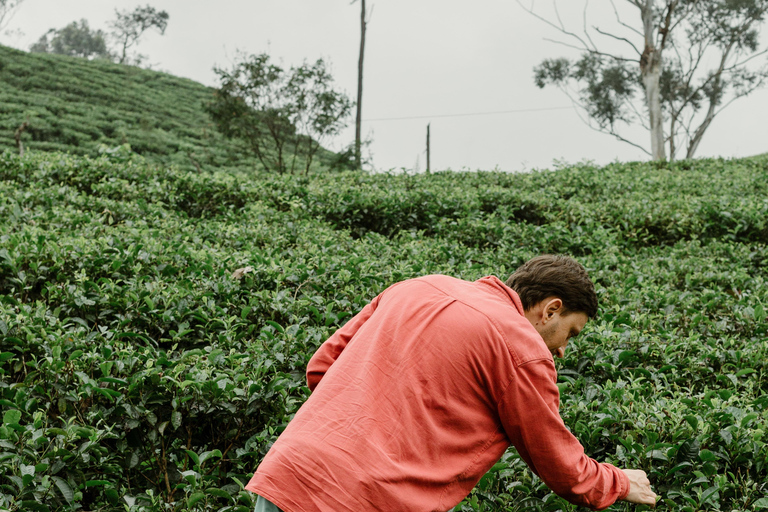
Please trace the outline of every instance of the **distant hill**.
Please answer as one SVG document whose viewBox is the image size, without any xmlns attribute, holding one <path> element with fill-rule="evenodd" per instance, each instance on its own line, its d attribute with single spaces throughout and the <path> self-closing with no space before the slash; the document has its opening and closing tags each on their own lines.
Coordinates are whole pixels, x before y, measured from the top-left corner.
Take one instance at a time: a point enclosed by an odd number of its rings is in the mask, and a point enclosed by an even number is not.
<svg viewBox="0 0 768 512">
<path fill-rule="evenodd" d="M 102 61 L 48 54 L 29 53 L 0 46 L 0 152 L 6 149 L 17 150 L 13 134 L 26 120 L 30 124 L 21 137 L 26 150 L 62 151 L 83 155 L 96 155 L 101 146 L 113 147 L 128 143 L 133 151 L 156 163 L 175 164 L 185 168 L 239 167 L 252 169 L 260 167 L 256 160 L 243 152 L 236 144 L 223 138 L 215 129 L 203 107 L 214 89 L 190 80 L 159 72 Z"/>
</svg>

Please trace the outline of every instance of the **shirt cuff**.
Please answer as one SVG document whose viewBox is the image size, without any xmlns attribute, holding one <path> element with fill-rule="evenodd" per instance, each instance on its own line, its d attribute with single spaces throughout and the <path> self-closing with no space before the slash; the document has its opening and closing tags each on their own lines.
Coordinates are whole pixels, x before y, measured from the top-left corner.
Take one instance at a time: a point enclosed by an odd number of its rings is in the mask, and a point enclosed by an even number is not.
<svg viewBox="0 0 768 512">
<path fill-rule="evenodd" d="M 625 500 L 630 492 L 630 482 L 628 476 L 620 468 L 616 468 L 620 475 L 621 487 L 621 491 L 617 500 Z"/>
</svg>

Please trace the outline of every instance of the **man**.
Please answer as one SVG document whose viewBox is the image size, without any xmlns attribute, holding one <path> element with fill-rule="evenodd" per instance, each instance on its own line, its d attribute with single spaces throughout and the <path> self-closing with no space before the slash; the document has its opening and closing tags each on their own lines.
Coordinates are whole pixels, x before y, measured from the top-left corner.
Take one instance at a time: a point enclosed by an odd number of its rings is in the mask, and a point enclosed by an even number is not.
<svg viewBox="0 0 768 512">
<path fill-rule="evenodd" d="M 546 255 L 532 259 L 516 270 L 505 283 L 492 276 L 472 282 L 436 275 L 400 282 L 386 289 L 319 348 L 308 364 L 307 377 L 312 394 L 267 454 L 246 488 L 258 494 L 256 510 L 293 512 L 446 511 L 458 504 L 512 443 L 530 468 L 555 492 L 570 502 L 600 510 L 619 500 L 655 506 L 655 496 L 643 470 L 623 470 L 591 460 L 559 416 L 559 395 L 553 356 L 562 357 L 567 344 L 598 311 L 595 289 L 584 268 L 570 257 Z"/>
</svg>

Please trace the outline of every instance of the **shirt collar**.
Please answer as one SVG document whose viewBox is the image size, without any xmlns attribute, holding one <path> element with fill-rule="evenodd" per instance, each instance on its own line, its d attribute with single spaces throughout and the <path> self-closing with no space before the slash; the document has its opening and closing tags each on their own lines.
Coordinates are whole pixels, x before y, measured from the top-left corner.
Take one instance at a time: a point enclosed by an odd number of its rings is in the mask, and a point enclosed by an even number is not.
<svg viewBox="0 0 768 512">
<path fill-rule="evenodd" d="M 514 305 L 520 314 L 524 316 L 524 310 L 521 299 L 517 293 L 503 282 L 497 276 L 484 276 L 477 281 L 487 284 L 495 289 Z"/>
</svg>

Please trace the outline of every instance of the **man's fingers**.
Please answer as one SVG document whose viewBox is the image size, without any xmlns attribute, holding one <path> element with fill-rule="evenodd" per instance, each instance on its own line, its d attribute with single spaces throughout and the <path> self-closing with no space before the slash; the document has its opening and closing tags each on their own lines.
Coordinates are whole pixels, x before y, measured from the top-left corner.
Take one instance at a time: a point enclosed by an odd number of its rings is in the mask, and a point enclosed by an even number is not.
<svg viewBox="0 0 768 512">
<path fill-rule="evenodd" d="M 652 491 L 647 492 L 649 493 L 643 495 L 642 500 L 643 498 L 642 504 L 648 505 L 652 507 L 655 507 L 656 503 L 656 498 L 657 498 L 656 494 Z"/>
<path fill-rule="evenodd" d="M 630 482 L 630 492 L 624 500 L 632 503 L 643 504 L 655 507 L 656 501 L 656 495 L 651 488 L 649 479 L 644 471 L 640 470 L 623 470 Z"/>
</svg>

